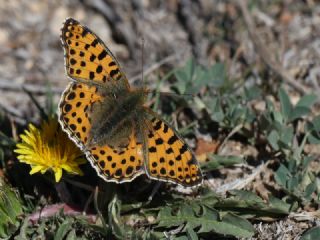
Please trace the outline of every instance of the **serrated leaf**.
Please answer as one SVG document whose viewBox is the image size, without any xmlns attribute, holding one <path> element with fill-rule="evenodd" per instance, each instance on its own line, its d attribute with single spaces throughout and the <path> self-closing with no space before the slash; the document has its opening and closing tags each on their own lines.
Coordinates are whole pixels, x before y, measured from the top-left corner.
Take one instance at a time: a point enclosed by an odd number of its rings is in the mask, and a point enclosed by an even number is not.
<svg viewBox="0 0 320 240">
<path fill-rule="evenodd" d="M 250 237 L 253 233 L 249 227 L 247 221 L 239 217 L 234 216 L 233 218 L 229 218 L 224 216 L 220 222 L 216 211 L 207 207 L 203 206 L 203 210 L 201 215 L 197 215 L 192 209 L 191 207 L 185 206 L 181 206 L 181 210 L 175 215 L 172 214 L 172 209 L 167 206 L 160 210 L 158 217 L 159 224 L 158 222 L 157 228 L 162 227 L 175 227 L 182 224 L 186 224 L 184 231 L 191 227 L 194 230 L 199 227 L 198 233 L 214 232 L 226 235 L 230 235 L 240 237 Z M 237 223 L 230 221 L 237 217 Z"/>
<path fill-rule="evenodd" d="M 159 211 L 158 216 L 157 218 L 159 222 L 157 225 L 157 227 L 167 227 L 178 226 L 184 223 L 186 219 L 176 216 L 172 215 L 172 210 L 170 207 L 166 206 L 167 207 L 164 207 Z"/>
</svg>

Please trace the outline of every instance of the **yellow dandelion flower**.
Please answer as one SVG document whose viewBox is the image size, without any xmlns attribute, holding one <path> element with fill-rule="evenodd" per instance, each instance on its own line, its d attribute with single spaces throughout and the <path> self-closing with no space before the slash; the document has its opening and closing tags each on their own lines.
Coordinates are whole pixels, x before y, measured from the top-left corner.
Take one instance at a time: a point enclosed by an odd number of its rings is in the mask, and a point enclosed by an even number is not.
<svg viewBox="0 0 320 240">
<path fill-rule="evenodd" d="M 39 129 L 29 123 L 29 129 L 24 131 L 26 132 L 20 135 L 22 142 L 17 144 L 14 152 L 19 153 L 18 157 L 19 161 L 29 164 L 31 167 L 30 175 L 39 172 L 43 174 L 48 170 L 52 170 L 54 173 L 56 182 L 59 182 L 62 176 L 63 170 L 69 173 L 82 175 L 83 174 L 78 165 L 85 163 L 85 159 L 81 157 L 83 154 L 80 150 L 68 137 L 66 133 L 62 131 L 56 117 L 50 117 L 48 121 L 43 121 Z"/>
</svg>

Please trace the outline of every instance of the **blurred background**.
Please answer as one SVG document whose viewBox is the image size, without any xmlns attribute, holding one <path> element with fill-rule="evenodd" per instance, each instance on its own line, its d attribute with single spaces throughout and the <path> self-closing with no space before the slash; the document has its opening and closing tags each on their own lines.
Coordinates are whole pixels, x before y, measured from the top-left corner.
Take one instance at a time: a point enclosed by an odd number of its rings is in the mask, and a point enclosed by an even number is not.
<svg viewBox="0 0 320 240">
<path fill-rule="evenodd" d="M 185 0 L 156 1 L 144 0 L 120 1 L 110 0 L 18 0 L 6 1 L 2 0 L 0 6 L 0 105 L 18 116 L 34 117 L 35 112 L 29 108 L 29 100 L 21 89 L 22 86 L 39 96 L 39 101 L 50 85 L 56 99 L 67 83 L 63 65 L 63 52 L 60 41 L 60 29 L 65 18 L 72 17 L 86 25 L 100 37 L 117 57 L 130 80 L 140 80 L 142 60 L 142 39 L 144 39 L 144 71 L 148 73 L 153 72 L 147 79 L 147 85 L 150 89 L 154 88 L 156 76 L 174 67 L 182 66 L 192 55 L 199 64 L 206 66 L 219 62 L 226 64 L 226 70 L 230 79 L 245 79 L 246 84 L 256 83 L 275 90 L 280 81 L 275 80 L 276 76 L 266 68 L 254 47 L 237 1 L 201 0 L 197 1 Z M 248 8 L 254 9 L 251 13 L 256 26 L 256 30 L 271 57 L 285 69 L 292 79 L 298 81 L 307 88 L 319 88 L 319 71 L 320 41 L 318 37 L 320 29 L 320 6 L 314 0 L 297 1 L 289 0 L 279 1 L 261 0 L 263 1 L 248 1 Z"/>
</svg>

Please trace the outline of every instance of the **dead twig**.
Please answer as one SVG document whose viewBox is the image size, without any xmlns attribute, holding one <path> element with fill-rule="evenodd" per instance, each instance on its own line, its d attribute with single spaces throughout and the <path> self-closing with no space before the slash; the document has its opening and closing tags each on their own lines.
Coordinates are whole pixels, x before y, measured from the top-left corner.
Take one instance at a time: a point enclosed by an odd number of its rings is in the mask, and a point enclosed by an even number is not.
<svg viewBox="0 0 320 240">
<path fill-rule="evenodd" d="M 21 84 L 15 83 L 13 80 L 9 81 L 11 80 L 0 79 L 0 89 L 5 90 L 19 92 L 24 90 L 22 89 L 26 89 L 29 92 L 33 94 L 40 94 L 40 95 L 49 93 L 48 92 L 48 87 L 39 85 L 29 84 Z M 50 89 L 52 93 L 59 94 L 61 94 L 64 89 L 63 88 L 55 87 L 51 87 Z"/>
<path fill-rule="evenodd" d="M 220 193 L 225 193 L 228 191 L 237 189 L 238 190 L 242 189 L 245 187 L 255 179 L 261 172 L 265 171 L 266 165 L 266 163 L 262 164 L 252 172 L 253 173 L 241 179 L 237 179 L 229 183 L 222 185 L 217 189 L 215 189 L 215 192 Z"/>
<path fill-rule="evenodd" d="M 5 105 L 0 103 L 0 110 L 1 110 L 7 114 L 17 123 L 18 123 L 22 125 L 26 124 L 26 120 L 24 116 L 17 110 L 15 108 L 8 105 Z"/>
<path fill-rule="evenodd" d="M 179 54 L 173 54 L 166 57 L 158 62 L 157 62 L 152 65 L 147 69 L 144 72 L 144 76 L 146 76 L 150 74 L 161 67 L 163 65 L 177 59 L 181 55 Z M 131 83 L 136 81 L 141 77 L 141 73 L 140 73 L 130 78 Z"/>
<path fill-rule="evenodd" d="M 282 67 L 280 63 L 275 60 L 271 57 L 269 49 L 267 49 L 265 44 L 262 41 L 260 37 L 257 33 L 257 32 L 254 21 L 253 21 L 252 17 L 247 8 L 247 1 L 245 0 L 239 0 L 238 2 L 245 22 L 248 28 L 248 31 L 250 35 L 252 41 L 259 55 L 268 67 L 274 72 L 278 75 L 288 84 L 300 93 L 305 94 L 309 92 L 309 90 L 304 86 L 297 81 Z"/>
<path fill-rule="evenodd" d="M 240 124 L 236 126 L 228 135 L 223 141 L 219 147 L 218 150 L 218 154 L 221 154 L 228 140 L 235 134 L 243 127 L 243 124 Z"/>
</svg>

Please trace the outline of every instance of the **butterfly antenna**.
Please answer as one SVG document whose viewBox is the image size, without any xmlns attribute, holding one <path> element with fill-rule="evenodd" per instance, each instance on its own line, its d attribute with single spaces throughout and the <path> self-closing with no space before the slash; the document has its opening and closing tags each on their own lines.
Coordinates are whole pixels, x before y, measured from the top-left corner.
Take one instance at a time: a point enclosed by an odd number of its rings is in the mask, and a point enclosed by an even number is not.
<svg viewBox="0 0 320 240">
<path fill-rule="evenodd" d="M 141 33 L 142 37 L 141 38 L 141 78 L 143 86 L 143 87 L 147 86 L 145 85 L 144 74 L 144 45 L 145 41 L 144 36 L 144 14 L 143 7 L 142 5 L 140 9 L 141 11 L 142 26 Z"/>
<path fill-rule="evenodd" d="M 142 35 L 141 44 L 142 51 L 141 62 L 141 75 L 143 86 L 143 87 L 145 86 L 144 73 L 144 41 L 145 41 L 143 36 Z"/>
</svg>

